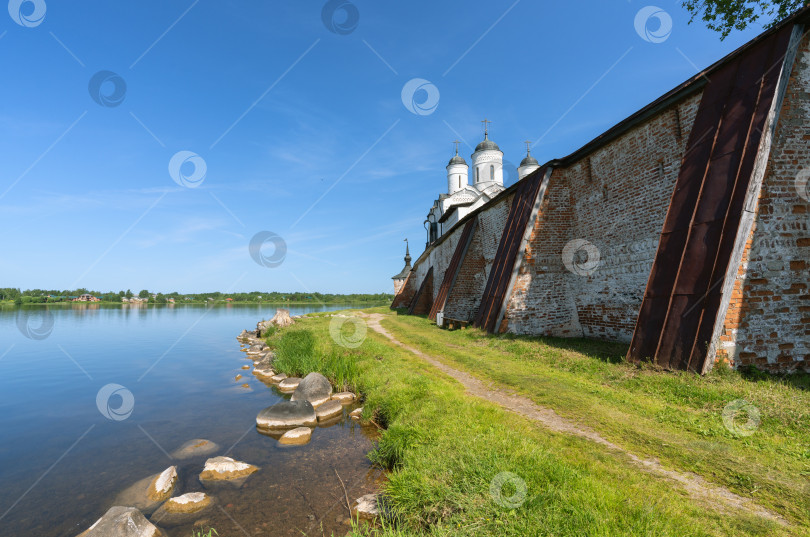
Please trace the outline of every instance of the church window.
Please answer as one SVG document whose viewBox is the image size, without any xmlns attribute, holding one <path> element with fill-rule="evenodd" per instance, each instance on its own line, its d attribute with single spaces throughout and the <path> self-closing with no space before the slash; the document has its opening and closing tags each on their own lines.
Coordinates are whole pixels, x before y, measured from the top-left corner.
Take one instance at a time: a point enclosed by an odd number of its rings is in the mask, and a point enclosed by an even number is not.
<svg viewBox="0 0 810 537">
<path fill-rule="evenodd" d="M 458 178 L 458 187 L 461 188 L 461 175 L 459 175 Z"/>
<path fill-rule="evenodd" d="M 476 168 L 475 173 L 475 181 L 476 183 L 479 182 L 480 178 L 479 171 L 481 170 L 478 168 Z"/>
<path fill-rule="evenodd" d="M 490 180 L 493 181 L 494 181 L 494 165 L 491 165 L 490 168 Z"/>
</svg>

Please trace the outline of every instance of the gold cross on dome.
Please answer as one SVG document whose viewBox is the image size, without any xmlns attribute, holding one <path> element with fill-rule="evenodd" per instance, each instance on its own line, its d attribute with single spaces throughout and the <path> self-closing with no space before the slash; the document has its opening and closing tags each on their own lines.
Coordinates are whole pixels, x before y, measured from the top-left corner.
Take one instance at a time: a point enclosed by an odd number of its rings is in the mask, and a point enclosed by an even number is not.
<svg viewBox="0 0 810 537">
<path fill-rule="evenodd" d="M 455 146 L 455 154 L 458 155 L 458 151 L 460 142 L 459 140 L 455 140 L 452 142 Z"/>
</svg>

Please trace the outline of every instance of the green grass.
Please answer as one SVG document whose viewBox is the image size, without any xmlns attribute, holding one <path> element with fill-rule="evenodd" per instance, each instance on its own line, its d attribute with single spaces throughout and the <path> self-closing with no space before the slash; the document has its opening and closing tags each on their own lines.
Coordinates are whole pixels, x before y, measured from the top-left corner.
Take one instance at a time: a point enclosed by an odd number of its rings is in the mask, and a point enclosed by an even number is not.
<svg viewBox="0 0 810 537">
<path fill-rule="evenodd" d="M 569 418 L 592 427 L 609 440 L 637 454 L 657 458 L 668 467 L 696 473 L 743 496 L 748 497 L 802 525 L 810 525 L 810 376 L 802 373 L 780 378 L 754 371 L 737 372 L 723 366 L 704 377 L 684 372 L 666 372 L 623 362 L 626 346 L 591 341 L 487 335 L 477 330 L 444 331 L 436 328 L 424 318 L 392 315 L 382 322 L 399 340 L 411 344 L 453 366 L 517 391 Z M 747 401 L 759 410 L 761 422 L 751 437 L 735 434 L 723 424 L 722 413 L 727 404 L 737 400 Z"/>
<path fill-rule="evenodd" d="M 370 533 L 389 536 L 412 535 L 551 535 L 647 536 L 800 535 L 804 530 L 793 526 L 789 530 L 741 512 L 724 512 L 692 500 L 671 483 L 641 472 L 624 457 L 586 440 L 552 432 L 488 402 L 466 395 L 461 385 L 370 330 L 363 344 L 353 350 L 336 344 L 329 331 L 330 318 L 314 314 L 267 338 L 276 353 L 275 369 L 295 376 L 319 370 L 341 388 L 359 391 L 364 398 L 364 415 L 387 427 L 370 459 L 390 470 L 384 491 L 390 518 L 383 529 L 358 528 L 355 535 Z M 429 330 L 453 338 L 444 343 L 468 347 L 470 354 L 506 354 L 510 351 L 489 349 L 497 340 L 472 336 L 469 332 L 447 333 L 429 327 L 425 320 L 397 318 L 388 323 L 404 341 L 403 331 L 413 332 L 429 346 L 435 341 L 421 332 Z M 518 505 L 497 502 L 490 489 L 495 478 L 507 471 L 525 482 L 526 500 Z M 576 353 L 585 378 L 591 378 L 590 368 L 625 368 L 595 356 L 551 346 L 546 351 L 551 361 L 563 364 L 566 353 Z M 635 434 L 643 439 L 645 425 L 658 423 L 654 414 L 636 428 Z M 500 492 L 501 497 L 510 497 L 517 491 L 510 480 Z M 594 387 L 585 382 L 580 388 L 589 390 Z M 512 359 L 524 365 L 525 357 Z M 570 376 L 579 374 L 562 367 Z M 687 388 L 680 397 L 689 398 Z M 625 424 L 629 435 L 633 425 Z"/>
</svg>

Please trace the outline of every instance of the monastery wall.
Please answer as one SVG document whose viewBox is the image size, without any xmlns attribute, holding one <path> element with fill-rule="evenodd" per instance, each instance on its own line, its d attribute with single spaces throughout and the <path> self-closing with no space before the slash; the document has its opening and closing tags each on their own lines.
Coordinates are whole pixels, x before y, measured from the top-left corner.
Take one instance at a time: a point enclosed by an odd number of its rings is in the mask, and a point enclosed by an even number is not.
<svg viewBox="0 0 810 537">
<path fill-rule="evenodd" d="M 445 304 L 444 313 L 447 318 L 470 321 L 474 318 L 478 310 L 490 270 L 494 261 L 509 210 L 514 196 L 514 192 L 508 192 L 492 201 L 491 206 L 479 213 L 476 227 L 466 254 L 461 264 L 457 278 Z M 460 226 L 453 232 L 459 234 L 464 226 Z"/>
<path fill-rule="evenodd" d="M 520 334 L 539 334 L 569 337 L 581 336 L 623 342 L 630 341 L 683 155 L 702 94 L 697 93 L 678 102 L 591 154 L 565 168 L 555 168 L 531 234 L 507 308 L 508 331 Z"/>
<path fill-rule="evenodd" d="M 748 241 L 742 264 L 738 271 L 730 306 L 726 315 L 717 358 L 730 361 L 735 365 L 755 365 L 761 369 L 788 370 L 807 367 L 810 353 L 810 232 L 807 227 L 810 222 L 810 148 L 810 36 L 805 35 L 800 46 L 782 107 L 765 178 L 760 192 L 754 227 Z"/>
<path fill-rule="evenodd" d="M 713 285 L 705 295 L 690 290 L 709 282 L 688 280 L 703 278 L 710 265 L 693 265 L 720 259 L 720 254 L 705 249 L 722 247 L 699 234 L 705 222 L 688 220 L 681 232 L 693 250 L 673 250 L 674 267 L 664 259 L 661 273 L 680 286 L 656 298 L 671 309 L 654 308 L 646 312 L 646 321 L 663 315 L 677 327 L 680 311 L 671 304 L 686 297 L 719 315 L 708 348 L 692 370 L 707 371 L 713 356 L 737 366 L 752 365 L 774 371 L 810 369 L 810 81 L 810 35 L 786 26 L 790 31 L 773 34 L 740 52 L 741 66 L 779 41 L 783 55 L 791 31 L 795 43 L 801 38 L 782 102 L 772 88 L 767 101 L 751 100 L 747 93 L 716 94 L 701 110 L 704 124 L 691 143 L 715 160 L 689 152 L 693 168 L 684 172 L 683 187 L 670 208 L 705 87 L 717 89 L 721 84 L 703 85 L 698 78 L 675 90 L 570 157 L 550 163 L 553 169 L 535 217 L 528 221 L 525 248 L 516 261 L 516 273 L 500 270 L 491 276 L 501 290 L 512 281 L 500 330 L 520 334 L 580 337 L 631 343 L 654 261 L 660 256 L 659 243 L 668 211 L 693 217 L 700 206 L 707 215 L 719 214 L 721 224 L 736 234 L 724 254 L 737 279 L 724 285 L 720 294 Z M 471 321 L 475 318 L 502 240 L 514 248 L 515 225 L 503 234 L 511 208 L 515 214 L 526 214 L 523 205 L 512 207 L 517 189 L 512 186 L 473 214 L 478 222 L 443 309 L 445 318 Z M 434 299 L 464 230 L 462 221 L 420 256 L 393 306 L 407 306 L 432 267 Z M 759 116 L 763 130 L 760 163 L 752 175 L 735 182 L 743 167 L 726 169 L 716 163 L 729 156 L 724 147 L 739 147 L 742 153 L 747 143 L 746 130 L 722 130 L 724 114 L 753 113 L 755 106 L 765 106 Z M 733 216 L 728 196 L 717 194 L 737 184 L 745 185 L 751 201 L 739 216 L 740 201 Z M 773 137 L 764 119 L 770 102 L 779 111 Z M 720 124 L 705 132 L 726 133 L 722 143 L 698 136 L 704 129 Z M 682 195 L 695 183 L 702 187 L 693 200 Z M 711 310 L 706 298 L 711 292 L 724 305 Z M 737 263 L 748 228 L 752 227 L 739 268 Z M 683 345 L 689 348 L 693 336 L 686 334 Z M 662 339 L 675 333 L 659 328 Z M 701 197 L 704 187 L 715 194 Z M 654 330 L 655 323 L 639 324 Z M 664 360 L 677 353 L 666 351 Z"/>
</svg>

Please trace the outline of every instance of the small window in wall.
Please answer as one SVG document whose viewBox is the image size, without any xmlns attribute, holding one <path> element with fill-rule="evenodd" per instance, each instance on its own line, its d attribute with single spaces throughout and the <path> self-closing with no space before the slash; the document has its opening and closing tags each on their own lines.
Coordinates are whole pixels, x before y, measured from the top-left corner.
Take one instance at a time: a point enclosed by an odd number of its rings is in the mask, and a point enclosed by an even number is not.
<svg viewBox="0 0 810 537">
<path fill-rule="evenodd" d="M 458 178 L 458 187 L 461 188 L 461 175 L 459 175 Z"/>
<path fill-rule="evenodd" d="M 493 181 L 494 181 L 494 165 L 490 165 L 490 180 Z"/>
<path fill-rule="evenodd" d="M 476 168 L 475 173 L 475 181 L 476 183 L 479 182 L 480 178 L 479 171 L 480 171 L 479 168 Z"/>
</svg>

